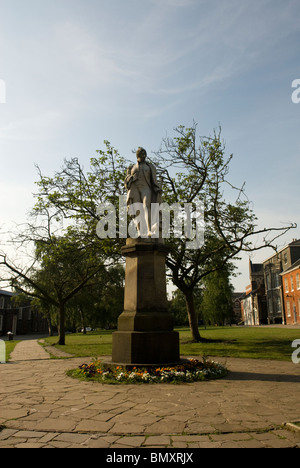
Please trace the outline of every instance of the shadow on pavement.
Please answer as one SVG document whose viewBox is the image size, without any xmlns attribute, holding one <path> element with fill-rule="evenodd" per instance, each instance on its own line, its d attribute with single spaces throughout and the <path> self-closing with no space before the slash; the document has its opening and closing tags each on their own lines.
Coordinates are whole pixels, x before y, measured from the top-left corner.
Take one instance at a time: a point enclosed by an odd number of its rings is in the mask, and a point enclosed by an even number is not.
<svg viewBox="0 0 300 468">
<path fill-rule="evenodd" d="M 238 381 L 264 381 L 273 382 L 271 381 L 277 382 L 300 383 L 300 376 L 288 374 L 276 374 L 258 373 L 234 371 L 229 371 L 227 378 L 227 380 Z"/>
</svg>

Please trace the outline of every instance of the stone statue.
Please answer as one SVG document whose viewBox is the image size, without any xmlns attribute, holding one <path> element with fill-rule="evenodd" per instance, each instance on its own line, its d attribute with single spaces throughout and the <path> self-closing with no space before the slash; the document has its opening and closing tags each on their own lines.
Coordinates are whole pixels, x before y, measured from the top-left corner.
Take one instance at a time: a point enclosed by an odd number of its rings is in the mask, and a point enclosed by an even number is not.
<svg viewBox="0 0 300 468">
<path fill-rule="evenodd" d="M 127 169 L 127 173 L 125 181 L 125 186 L 127 190 L 127 201 L 128 211 L 131 216 L 136 216 L 136 212 L 134 209 L 139 205 L 133 205 L 137 203 L 141 204 L 140 219 L 136 224 L 139 237 L 151 237 L 152 233 L 151 218 L 151 203 L 160 203 L 161 193 L 161 185 L 157 182 L 156 170 L 155 166 L 146 160 L 147 154 L 146 149 L 139 147 L 136 153 L 137 159 L 137 163 L 131 166 Z M 143 229 L 144 226 L 147 229 Z"/>
</svg>

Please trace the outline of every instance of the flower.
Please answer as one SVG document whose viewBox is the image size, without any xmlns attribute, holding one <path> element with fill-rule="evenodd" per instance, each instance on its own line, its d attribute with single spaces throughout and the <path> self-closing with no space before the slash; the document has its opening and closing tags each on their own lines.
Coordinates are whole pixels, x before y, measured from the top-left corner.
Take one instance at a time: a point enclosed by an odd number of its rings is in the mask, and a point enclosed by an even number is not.
<svg viewBox="0 0 300 468">
<path fill-rule="evenodd" d="M 178 365 L 169 367 L 157 367 L 137 368 L 136 366 L 125 368 L 118 366 L 110 368 L 104 368 L 100 361 L 96 361 L 89 364 L 85 363 L 79 366 L 74 375 L 77 376 L 82 376 L 88 380 L 95 379 L 102 381 L 115 382 L 142 383 L 189 382 L 202 381 L 206 379 L 220 378 L 227 374 L 227 369 L 220 364 L 203 357 L 203 360 L 191 359 Z"/>
</svg>

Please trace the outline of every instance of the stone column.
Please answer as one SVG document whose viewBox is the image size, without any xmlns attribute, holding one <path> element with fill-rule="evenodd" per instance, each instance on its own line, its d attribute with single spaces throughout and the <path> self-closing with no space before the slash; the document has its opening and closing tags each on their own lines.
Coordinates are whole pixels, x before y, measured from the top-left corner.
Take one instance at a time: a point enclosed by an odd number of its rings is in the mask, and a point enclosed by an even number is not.
<svg viewBox="0 0 300 468">
<path fill-rule="evenodd" d="M 167 304 L 166 283 L 165 263 L 168 250 L 164 244 L 153 241 L 140 241 L 128 239 L 126 245 L 121 252 L 126 258 L 124 311 L 120 316 L 118 322 L 118 331 L 113 334 L 113 342 L 112 359 L 113 363 L 134 364 L 172 364 L 180 361 L 179 344 L 179 333 L 173 330 L 173 317 L 168 312 Z"/>
</svg>

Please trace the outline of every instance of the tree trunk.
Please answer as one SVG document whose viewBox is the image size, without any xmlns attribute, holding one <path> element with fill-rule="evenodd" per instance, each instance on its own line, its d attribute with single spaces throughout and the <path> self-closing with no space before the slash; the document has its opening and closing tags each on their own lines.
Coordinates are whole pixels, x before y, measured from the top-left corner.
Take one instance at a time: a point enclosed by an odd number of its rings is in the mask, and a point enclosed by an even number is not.
<svg viewBox="0 0 300 468">
<path fill-rule="evenodd" d="M 196 311 L 195 309 L 194 296 L 192 292 L 188 292 L 190 293 L 185 294 L 187 310 L 190 328 L 191 330 L 193 341 L 201 342 L 202 340 L 198 327 L 198 321 Z"/>
<path fill-rule="evenodd" d="M 48 310 L 46 315 L 48 326 L 48 330 L 49 336 L 53 336 L 53 328 L 51 320 L 51 316 L 49 311 Z"/>
<path fill-rule="evenodd" d="M 81 320 L 81 328 L 83 331 L 84 336 L 86 333 L 85 319 L 83 310 L 82 306 L 80 306 L 78 307 L 79 311 Z"/>
<path fill-rule="evenodd" d="M 65 345 L 65 304 L 60 304 L 59 309 L 59 340 L 58 344 L 61 345 Z"/>
</svg>

